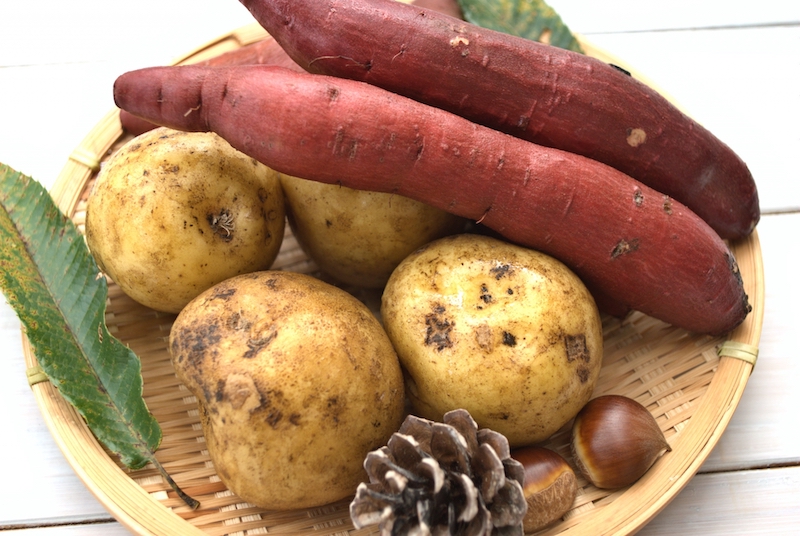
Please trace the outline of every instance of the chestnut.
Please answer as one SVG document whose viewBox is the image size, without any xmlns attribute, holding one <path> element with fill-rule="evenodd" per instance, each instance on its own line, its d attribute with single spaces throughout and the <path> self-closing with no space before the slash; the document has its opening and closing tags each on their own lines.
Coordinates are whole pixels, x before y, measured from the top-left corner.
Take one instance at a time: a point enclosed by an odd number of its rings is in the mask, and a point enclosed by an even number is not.
<svg viewBox="0 0 800 536">
<path fill-rule="evenodd" d="M 545 447 L 531 446 L 512 450 L 511 457 L 521 463 L 524 469 L 523 491 L 528 507 L 523 523 L 523 527 L 526 533 L 538 531 L 561 519 L 572 506 L 577 494 L 577 478 L 573 470 L 563 457 L 556 452 Z"/>
<path fill-rule="evenodd" d="M 615 489 L 630 485 L 644 475 L 660 456 L 671 448 L 654 417 L 643 405 L 629 397 L 618 395 L 604 395 L 589 401 L 579 412 L 573 421 L 571 447 L 575 464 L 586 479 L 598 488 Z"/>
</svg>

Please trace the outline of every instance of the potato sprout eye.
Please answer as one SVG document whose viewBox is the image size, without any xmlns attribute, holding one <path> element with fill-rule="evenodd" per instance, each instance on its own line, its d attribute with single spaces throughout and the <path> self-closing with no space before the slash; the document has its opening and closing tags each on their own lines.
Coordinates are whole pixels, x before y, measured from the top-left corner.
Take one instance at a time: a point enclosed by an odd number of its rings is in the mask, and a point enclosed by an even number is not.
<svg viewBox="0 0 800 536">
<path fill-rule="evenodd" d="M 223 209 L 218 215 L 209 215 L 209 222 L 214 230 L 218 232 L 221 236 L 223 231 L 226 237 L 230 237 L 234 229 L 234 219 L 231 213 L 227 209 Z"/>
</svg>

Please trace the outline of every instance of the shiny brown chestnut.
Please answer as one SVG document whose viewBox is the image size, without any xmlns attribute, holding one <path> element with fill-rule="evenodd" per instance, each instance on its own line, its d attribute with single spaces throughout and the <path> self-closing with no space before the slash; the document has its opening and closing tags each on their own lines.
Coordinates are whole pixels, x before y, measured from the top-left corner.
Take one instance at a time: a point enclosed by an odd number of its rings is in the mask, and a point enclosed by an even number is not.
<svg viewBox="0 0 800 536">
<path fill-rule="evenodd" d="M 563 457 L 554 451 L 543 447 L 530 446 L 516 449 L 511 452 L 511 457 L 521 463 L 524 469 L 523 491 L 528 507 L 523 523 L 523 527 L 526 533 L 538 531 L 561 519 L 572 506 L 577 494 L 577 478 L 573 470 Z"/>
<path fill-rule="evenodd" d="M 581 473 L 597 488 L 615 489 L 627 486 L 640 479 L 662 454 L 672 450 L 653 415 L 640 403 L 628 397 L 619 395 L 604 395 L 589 401 L 576 416 L 573 422 L 571 448 L 575 464 Z"/>
</svg>

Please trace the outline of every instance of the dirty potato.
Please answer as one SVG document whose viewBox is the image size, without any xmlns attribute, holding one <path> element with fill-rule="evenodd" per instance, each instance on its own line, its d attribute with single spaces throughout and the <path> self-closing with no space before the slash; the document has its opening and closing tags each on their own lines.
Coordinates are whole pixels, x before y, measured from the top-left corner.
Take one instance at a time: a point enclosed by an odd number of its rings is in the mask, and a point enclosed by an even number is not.
<svg viewBox="0 0 800 536">
<path fill-rule="evenodd" d="M 465 220 L 417 201 L 394 194 L 356 190 L 337 185 L 316 182 L 281 174 L 281 180 L 287 202 L 289 221 L 294 235 L 304 251 L 323 272 L 342 283 L 368 289 L 379 289 L 384 286 L 394 268 L 411 252 L 432 240 L 461 231 L 464 227 Z"/>
<path fill-rule="evenodd" d="M 600 370 L 603 348 L 601 320 L 593 298 L 578 277 L 560 262 L 544 254 L 487 237 L 463 234 L 438 240 L 414 253 L 401 263 L 392 275 L 383 294 L 381 311 L 384 325 L 407 373 L 406 390 L 414 409 L 425 418 L 440 419 L 445 412 L 458 408 L 467 409 L 481 426 L 506 434 L 513 447 L 541 442 L 567 423 L 589 399 Z"/>
<path fill-rule="evenodd" d="M 244 500 L 267 509 L 294 509 L 323 505 L 351 495 L 366 476 L 361 464 L 369 451 L 382 447 L 404 418 L 403 378 L 397 356 L 379 322 L 366 306 L 342 290 L 301 273 L 265 271 L 233 277 L 197 296 L 178 316 L 170 333 L 170 351 L 177 375 L 198 400 L 204 436 L 217 473 L 228 488 Z"/>
<path fill-rule="evenodd" d="M 100 268 L 133 299 L 156 310 L 175 313 L 202 291 L 230 276 L 269 268 L 275 260 L 283 239 L 285 220 L 284 200 L 278 175 L 275 171 L 233 149 L 226 141 L 212 133 L 190 133 L 158 128 L 131 140 L 117 151 L 103 166 L 88 200 L 86 222 L 87 243 Z"/>
</svg>

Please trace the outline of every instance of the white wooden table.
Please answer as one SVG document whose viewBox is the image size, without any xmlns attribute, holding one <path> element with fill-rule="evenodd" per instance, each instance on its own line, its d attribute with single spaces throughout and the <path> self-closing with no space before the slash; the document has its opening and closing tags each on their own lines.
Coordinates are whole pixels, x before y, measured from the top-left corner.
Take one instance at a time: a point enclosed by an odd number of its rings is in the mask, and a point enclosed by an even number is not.
<svg viewBox="0 0 800 536">
<path fill-rule="evenodd" d="M 754 173 L 759 187 L 763 214 L 759 229 L 766 275 L 766 309 L 758 363 L 728 429 L 698 475 L 640 534 L 730 535 L 735 534 L 800 534 L 800 352 L 796 338 L 800 332 L 800 285 L 796 284 L 800 239 L 800 59 L 800 3 L 793 0 L 644 2 L 631 0 L 549 0 L 572 29 L 639 70 L 741 155 Z M 100 118 L 113 107 L 111 87 L 116 75 L 133 68 L 165 63 L 230 30 L 254 22 L 247 11 L 235 0 L 139 0 L 135 2 L 103 2 L 90 0 L 21 2 L 3 1 L 0 12 L 0 160 L 51 187 L 69 155 Z M 3 464 L 0 492 L 0 529 L 20 536 L 119 535 L 128 534 L 104 509 L 71 470 L 46 429 L 26 379 L 18 321 L 12 309 L 0 299 L 0 458 Z"/>
</svg>

